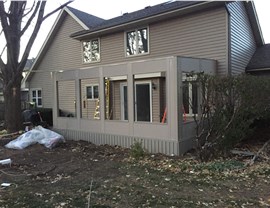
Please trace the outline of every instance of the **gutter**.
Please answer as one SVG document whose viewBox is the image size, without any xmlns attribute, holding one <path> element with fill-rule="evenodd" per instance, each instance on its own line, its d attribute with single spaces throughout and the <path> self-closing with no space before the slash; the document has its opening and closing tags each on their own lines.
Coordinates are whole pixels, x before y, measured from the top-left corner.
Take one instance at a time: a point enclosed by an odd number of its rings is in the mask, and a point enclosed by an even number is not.
<svg viewBox="0 0 270 208">
<path fill-rule="evenodd" d="M 232 74 L 232 66 L 231 62 L 232 64 L 231 58 L 232 60 L 231 53 L 231 13 L 227 2 L 225 2 L 225 8 L 227 12 L 228 16 L 228 29 L 227 34 L 228 38 L 227 40 L 228 42 L 227 47 L 228 45 L 227 51 L 228 49 L 227 53 L 228 59 L 228 76 L 231 76 Z"/>
<path fill-rule="evenodd" d="M 263 46 L 265 43 L 262 32 L 259 22 L 258 16 L 256 10 L 255 5 L 253 1 L 250 1 L 246 3 L 246 7 L 247 11 L 249 14 L 249 20 L 252 22 L 254 22 L 254 24 L 251 24 L 253 31 L 254 36 L 257 44 L 257 46 Z"/>
<path fill-rule="evenodd" d="M 245 71 L 247 72 L 253 72 L 266 71 L 270 71 L 270 68 L 260 68 L 256 69 L 249 69 Z"/>
<path fill-rule="evenodd" d="M 206 8 L 211 4 L 212 6 L 219 5 L 224 5 L 224 2 L 214 1 L 208 1 L 206 2 L 205 2 L 190 6 L 183 8 L 178 9 L 171 11 L 166 12 L 148 17 L 147 17 L 129 22 L 124 23 L 110 27 L 105 28 L 91 32 L 92 31 L 84 31 L 78 32 L 70 35 L 70 37 L 75 39 L 80 40 L 90 36 L 98 36 L 102 34 L 107 34 L 118 31 L 122 29 L 126 29 L 128 26 L 137 25 L 140 23 L 149 23 L 158 21 L 164 19 L 176 16 L 179 12 L 182 12 L 182 14 L 186 14 L 191 12 L 193 11 L 197 11 L 201 9 L 200 7 Z M 83 32 L 83 34 L 79 34 L 82 33 Z"/>
</svg>

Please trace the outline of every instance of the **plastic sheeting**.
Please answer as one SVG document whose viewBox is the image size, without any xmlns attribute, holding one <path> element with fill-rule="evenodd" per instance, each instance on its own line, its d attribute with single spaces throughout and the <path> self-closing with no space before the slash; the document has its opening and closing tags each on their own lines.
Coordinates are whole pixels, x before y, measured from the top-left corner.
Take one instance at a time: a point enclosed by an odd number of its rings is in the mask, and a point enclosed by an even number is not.
<svg viewBox="0 0 270 208">
<path fill-rule="evenodd" d="M 23 134 L 16 139 L 12 141 L 5 145 L 6 148 L 15 149 L 23 149 L 31 145 L 38 143 L 43 145 L 48 148 L 52 148 L 56 146 L 59 142 L 63 142 L 65 141 L 63 136 L 59 134 L 48 129 L 46 129 L 41 126 L 38 126 L 33 129 Z"/>
</svg>

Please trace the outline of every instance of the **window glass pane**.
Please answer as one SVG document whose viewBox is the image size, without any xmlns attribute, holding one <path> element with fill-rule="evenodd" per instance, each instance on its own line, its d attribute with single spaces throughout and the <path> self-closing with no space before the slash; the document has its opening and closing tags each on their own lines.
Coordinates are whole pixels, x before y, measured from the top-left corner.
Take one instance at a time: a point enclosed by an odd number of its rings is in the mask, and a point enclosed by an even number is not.
<svg viewBox="0 0 270 208">
<path fill-rule="evenodd" d="M 95 99 L 99 98 L 99 93 L 98 86 L 93 86 L 94 96 Z"/>
<path fill-rule="evenodd" d="M 75 80 L 68 80 L 66 81 L 58 81 L 57 84 L 57 93 L 58 111 L 58 116 L 61 117 L 76 117 L 76 103 L 75 84 Z"/>
<path fill-rule="evenodd" d="M 197 114 L 198 112 L 198 86 L 196 82 L 193 82 L 192 85 L 192 106 L 193 114 Z"/>
<path fill-rule="evenodd" d="M 32 97 L 35 98 L 36 96 L 36 91 L 34 91 L 36 90 L 32 91 Z"/>
<path fill-rule="evenodd" d="M 104 88 L 105 88 L 104 92 L 105 104 L 104 102 L 105 112 L 105 119 L 110 120 L 121 120 L 123 121 L 128 119 L 128 115 L 127 114 L 128 110 L 127 95 L 127 76 L 116 76 L 114 77 L 105 77 L 104 80 Z"/>
<path fill-rule="evenodd" d="M 99 43 L 98 39 L 94 40 L 93 40 L 91 44 L 92 57 L 91 58 L 92 61 L 99 61 L 100 59 L 99 47 Z"/>
<path fill-rule="evenodd" d="M 148 46 L 147 33 L 147 29 L 145 28 L 143 29 L 138 30 L 138 34 L 137 32 L 138 38 L 138 54 L 147 53 L 148 51 Z"/>
<path fill-rule="evenodd" d="M 127 52 L 128 57 L 130 55 L 132 55 L 136 54 L 136 44 L 137 46 L 136 38 L 136 32 L 134 31 L 130 31 L 132 32 L 127 32 L 126 34 L 127 46 L 126 44 Z"/>
<path fill-rule="evenodd" d="M 40 98 L 39 97 L 37 105 L 40 106 L 42 106 L 42 99 Z"/>
<path fill-rule="evenodd" d="M 92 86 L 87 86 L 86 89 L 86 95 L 87 99 L 92 99 L 93 98 L 92 91 Z"/>
<path fill-rule="evenodd" d="M 187 82 L 183 82 L 183 106 L 184 110 L 183 108 L 185 114 L 189 114 L 189 83 Z"/>
<path fill-rule="evenodd" d="M 38 92 L 38 97 L 42 97 L 41 94 L 41 90 L 36 91 Z"/>
<path fill-rule="evenodd" d="M 135 74 L 134 77 L 134 121 L 137 122 L 143 121 L 144 122 L 163 123 L 167 123 L 168 118 L 167 111 L 168 108 L 166 100 L 167 95 L 166 94 L 166 72 L 155 72 L 157 73 L 141 74 Z"/>
<path fill-rule="evenodd" d="M 82 41 L 83 49 L 83 62 L 85 63 L 89 63 L 91 60 L 91 42 L 89 41 L 84 41 L 83 43 Z"/>
</svg>

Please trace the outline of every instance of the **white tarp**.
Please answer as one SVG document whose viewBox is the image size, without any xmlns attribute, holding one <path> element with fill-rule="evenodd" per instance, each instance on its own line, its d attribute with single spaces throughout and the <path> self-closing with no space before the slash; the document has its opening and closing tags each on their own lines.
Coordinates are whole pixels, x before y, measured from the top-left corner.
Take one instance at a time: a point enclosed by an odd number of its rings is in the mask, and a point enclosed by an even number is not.
<svg viewBox="0 0 270 208">
<path fill-rule="evenodd" d="M 48 148 L 52 148 L 55 147 L 56 144 L 60 142 L 64 142 L 64 137 L 61 135 L 48 129 L 46 129 L 41 126 L 38 126 L 33 129 L 19 136 L 17 139 L 13 140 L 4 146 L 7 148 L 14 149 L 23 149 L 33 144 L 40 143 L 38 144 L 43 144 L 44 146 Z"/>
</svg>

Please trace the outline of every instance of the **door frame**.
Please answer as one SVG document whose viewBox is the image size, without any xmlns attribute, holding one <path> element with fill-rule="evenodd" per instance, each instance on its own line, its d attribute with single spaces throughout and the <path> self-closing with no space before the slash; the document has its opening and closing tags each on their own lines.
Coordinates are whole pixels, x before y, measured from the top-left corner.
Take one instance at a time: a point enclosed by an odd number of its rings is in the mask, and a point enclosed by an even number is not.
<svg viewBox="0 0 270 208">
<path fill-rule="evenodd" d="M 136 86 L 142 84 L 147 84 L 149 85 L 149 89 L 150 103 L 150 120 L 149 122 L 153 123 L 152 122 L 152 81 L 150 80 L 148 81 L 135 81 L 134 86 L 135 89 L 134 90 L 135 95 L 134 98 L 134 104 L 135 118 L 135 122 L 139 122 L 137 120 L 137 95 L 136 97 L 137 93 Z M 147 122 L 148 122 L 148 121 L 144 121 Z M 144 122 L 143 120 L 142 122 Z"/>
<path fill-rule="evenodd" d="M 122 82 L 124 83 L 120 83 L 120 98 L 121 108 L 120 106 L 121 110 L 121 120 L 124 121 L 128 121 L 129 119 L 130 118 L 125 119 L 125 106 L 124 101 L 125 103 L 124 96 L 124 87 L 127 87 L 127 113 L 128 111 L 128 86 L 127 82 Z"/>
</svg>

